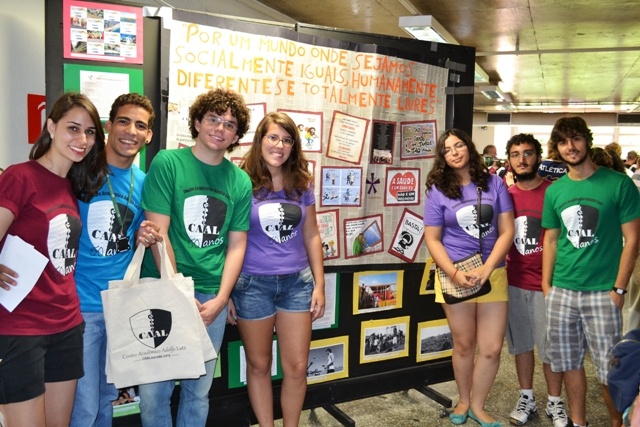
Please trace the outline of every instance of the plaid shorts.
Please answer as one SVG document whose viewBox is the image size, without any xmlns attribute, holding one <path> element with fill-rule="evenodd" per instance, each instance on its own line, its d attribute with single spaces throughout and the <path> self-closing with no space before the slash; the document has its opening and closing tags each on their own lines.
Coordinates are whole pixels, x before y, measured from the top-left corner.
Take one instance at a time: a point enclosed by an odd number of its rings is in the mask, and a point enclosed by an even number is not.
<svg viewBox="0 0 640 427">
<path fill-rule="evenodd" d="M 621 312 L 611 300 L 610 291 L 594 291 L 584 292 L 553 287 L 546 298 L 547 326 L 547 355 L 550 360 L 552 372 L 563 372 L 582 368 L 587 346 L 596 369 L 596 375 L 601 384 L 606 384 L 606 376 L 609 366 L 612 347 L 621 339 Z"/>
</svg>

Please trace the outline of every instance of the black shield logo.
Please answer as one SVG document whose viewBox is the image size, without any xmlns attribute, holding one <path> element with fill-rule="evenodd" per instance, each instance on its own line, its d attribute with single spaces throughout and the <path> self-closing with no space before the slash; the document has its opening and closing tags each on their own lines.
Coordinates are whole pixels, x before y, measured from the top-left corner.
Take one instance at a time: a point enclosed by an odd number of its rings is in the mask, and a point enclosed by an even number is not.
<svg viewBox="0 0 640 427">
<path fill-rule="evenodd" d="M 170 335 L 172 323 L 172 316 L 170 311 L 159 309 L 150 309 L 139 312 L 130 317 L 130 324 L 132 332 L 139 342 L 148 347 L 154 349 L 163 344 Z"/>
</svg>

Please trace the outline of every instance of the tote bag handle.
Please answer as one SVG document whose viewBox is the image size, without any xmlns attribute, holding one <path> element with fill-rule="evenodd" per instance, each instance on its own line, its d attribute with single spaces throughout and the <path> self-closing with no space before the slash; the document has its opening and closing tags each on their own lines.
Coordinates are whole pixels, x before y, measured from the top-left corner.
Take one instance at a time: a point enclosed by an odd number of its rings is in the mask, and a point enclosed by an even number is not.
<svg viewBox="0 0 640 427">
<path fill-rule="evenodd" d="M 129 288 L 134 286 L 139 283 L 141 268 L 145 253 L 146 248 L 143 244 L 139 244 L 127 269 L 123 279 L 121 288 Z M 162 279 L 168 279 L 173 278 L 176 274 L 170 261 L 167 253 L 165 244 L 162 242 L 157 242 L 161 260 L 160 273 Z"/>
</svg>

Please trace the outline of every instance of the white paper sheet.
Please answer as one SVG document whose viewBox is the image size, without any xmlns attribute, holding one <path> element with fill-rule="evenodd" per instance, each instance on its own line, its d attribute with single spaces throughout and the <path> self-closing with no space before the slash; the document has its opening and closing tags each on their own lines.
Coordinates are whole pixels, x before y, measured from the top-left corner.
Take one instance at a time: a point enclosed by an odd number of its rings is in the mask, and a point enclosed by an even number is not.
<svg viewBox="0 0 640 427">
<path fill-rule="evenodd" d="M 37 251 L 34 247 L 18 237 L 11 235 L 7 235 L 4 247 L 0 255 L 0 263 L 15 271 L 18 275 L 16 286 L 11 286 L 9 291 L 0 288 L 0 303 L 11 313 L 16 307 L 28 294 L 33 288 L 45 267 L 49 259 Z"/>
</svg>

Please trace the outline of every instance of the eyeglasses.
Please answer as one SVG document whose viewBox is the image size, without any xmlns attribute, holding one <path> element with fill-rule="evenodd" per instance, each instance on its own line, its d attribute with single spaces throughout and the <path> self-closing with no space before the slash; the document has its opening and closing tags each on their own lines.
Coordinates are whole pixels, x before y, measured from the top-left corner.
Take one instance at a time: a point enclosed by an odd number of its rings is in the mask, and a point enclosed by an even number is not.
<svg viewBox="0 0 640 427">
<path fill-rule="evenodd" d="M 523 158 L 527 158 L 531 157 L 535 155 L 535 152 L 532 150 L 527 150 L 521 153 Z M 516 159 L 520 158 L 521 154 L 520 152 L 514 152 L 510 153 L 509 157 L 513 159 Z"/>
<path fill-rule="evenodd" d="M 444 155 L 445 157 L 450 156 L 454 154 L 454 148 L 456 152 L 460 151 L 467 148 L 467 147 L 465 143 L 461 141 L 460 141 L 455 144 L 454 144 L 452 148 L 446 147 L 444 150 Z"/>
<path fill-rule="evenodd" d="M 224 120 L 220 117 L 216 116 L 205 116 L 202 120 L 208 122 L 208 124 L 214 127 L 216 127 L 220 124 L 222 123 L 225 130 L 227 130 L 233 132 L 237 131 L 238 125 L 234 122 Z"/>
<path fill-rule="evenodd" d="M 294 143 L 293 139 L 289 137 L 280 138 L 280 137 L 274 134 L 269 134 L 271 135 L 266 135 L 266 137 L 268 141 L 271 145 L 275 146 L 280 142 L 282 142 L 283 147 L 292 147 Z"/>
</svg>

